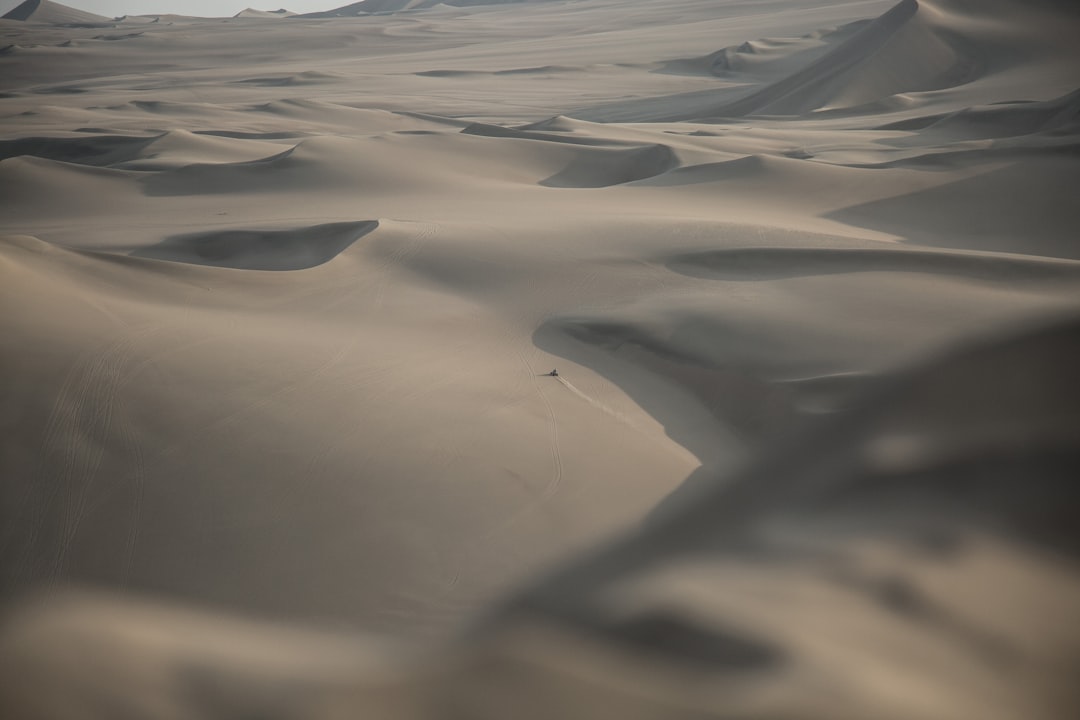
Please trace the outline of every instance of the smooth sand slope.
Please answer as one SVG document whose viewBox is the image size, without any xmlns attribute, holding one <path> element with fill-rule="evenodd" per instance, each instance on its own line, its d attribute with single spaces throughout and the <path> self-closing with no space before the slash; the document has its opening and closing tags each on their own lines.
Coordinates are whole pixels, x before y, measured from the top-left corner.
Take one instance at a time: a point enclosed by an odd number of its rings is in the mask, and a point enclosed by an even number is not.
<svg viewBox="0 0 1080 720">
<path fill-rule="evenodd" d="M 26 0 L 4 14 L 1 19 L 6 19 L 48 24 L 76 24 L 109 22 L 109 18 L 75 9 L 49 0 Z"/>
<path fill-rule="evenodd" d="M 281 19 L 294 16 L 298 14 L 283 8 L 271 11 L 262 10 L 250 8 L 246 8 L 235 15 L 234 18 L 259 19 Z"/>
<path fill-rule="evenodd" d="M 23 4 L 27 18 L 0 20 L 0 577 L 5 598 L 74 581 L 254 614 L 419 639 L 444 637 L 518 584 L 607 537 L 679 507 L 775 437 L 843 410 L 863 387 L 936 351 L 1002 330 L 1025 327 L 1080 311 L 1080 206 L 1074 197 L 1080 174 L 1080 17 L 1070 2 L 846 1 L 593 0 L 478 4 L 366 3 L 301 18 L 84 22 L 49 2 Z M 992 560 L 1026 573 L 1025 558 L 990 549 Z"/>
<path fill-rule="evenodd" d="M 16 717 L 351 718 L 596 718 L 923 718 L 1074 718 L 1080 702 L 1075 683 L 1078 608 L 1076 471 L 1080 456 L 1075 430 L 1080 423 L 1080 322 L 1073 318 L 945 356 L 884 382 L 850 410 L 808 427 L 723 484 L 701 486 L 635 533 L 540 580 L 441 651 L 408 655 L 395 645 L 342 633 L 308 632 L 239 616 L 193 612 L 188 608 L 84 594 L 34 600 L 8 616 L 0 628 L 0 705 Z M 73 648 L 94 654 L 89 664 Z"/>
</svg>

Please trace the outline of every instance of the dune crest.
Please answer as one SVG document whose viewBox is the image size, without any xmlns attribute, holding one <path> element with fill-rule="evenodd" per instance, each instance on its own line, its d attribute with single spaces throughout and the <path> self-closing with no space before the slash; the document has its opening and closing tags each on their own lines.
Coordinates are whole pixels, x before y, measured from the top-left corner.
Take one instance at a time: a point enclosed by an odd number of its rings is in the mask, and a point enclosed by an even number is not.
<svg viewBox="0 0 1080 720">
<path fill-rule="evenodd" d="M 2 16 L 3 19 L 53 24 L 82 24 L 89 23 L 94 24 L 111 22 L 110 18 L 79 10 L 48 0 L 27 0 Z"/>
<path fill-rule="evenodd" d="M 963 40 L 954 40 L 948 32 L 949 28 L 938 20 L 937 8 L 923 0 L 903 0 L 890 11 L 859 30 L 831 52 L 805 68 L 772 85 L 737 102 L 717 108 L 716 115 L 736 117 L 751 114 L 796 115 L 816 110 L 863 105 L 902 93 L 930 91 L 959 85 L 977 78 L 981 71 L 981 62 L 974 48 L 966 48 Z"/>
<path fill-rule="evenodd" d="M 135 256 L 179 262 L 252 270 L 297 270 L 310 268 L 330 261 L 363 236 L 378 228 L 378 221 L 337 223 L 286 230 L 227 230 L 175 236 L 158 245 L 135 252 Z"/>
<path fill-rule="evenodd" d="M 298 14 L 283 8 L 271 11 L 261 10 L 250 8 L 245 8 L 232 17 L 238 18 L 253 19 L 279 19 L 294 16 Z"/>
<path fill-rule="evenodd" d="M 389 14 L 415 10 L 430 9 L 441 5 L 459 7 L 465 7 L 543 2 L 549 2 L 553 0 L 363 0 L 338 8 L 326 11 L 306 13 L 301 17 L 310 18 L 347 17 L 360 16 L 372 14 Z"/>
<path fill-rule="evenodd" d="M 964 90 L 956 95 L 973 99 L 992 96 L 996 76 L 1015 78 L 1021 71 L 1046 74 L 1060 93 L 1076 89 L 1075 65 L 1080 55 L 1056 24 L 1064 18 L 1064 27 L 1076 26 L 1076 14 L 1051 2 L 1028 6 L 1013 0 L 997 0 L 984 4 L 950 0 L 903 0 L 874 20 L 851 23 L 833 31 L 771 41 L 750 41 L 694 59 L 669 61 L 664 65 L 670 69 L 704 70 L 724 78 L 757 80 L 760 84 L 726 89 L 713 94 L 686 95 L 685 110 L 675 113 L 657 101 L 639 100 L 587 109 L 574 114 L 589 119 L 628 121 L 678 121 L 769 116 L 801 116 L 813 113 L 850 113 L 900 110 L 948 96 L 945 91 Z M 1025 92 L 1025 87 L 1011 83 L 1015 92 Z"/>
</svg>

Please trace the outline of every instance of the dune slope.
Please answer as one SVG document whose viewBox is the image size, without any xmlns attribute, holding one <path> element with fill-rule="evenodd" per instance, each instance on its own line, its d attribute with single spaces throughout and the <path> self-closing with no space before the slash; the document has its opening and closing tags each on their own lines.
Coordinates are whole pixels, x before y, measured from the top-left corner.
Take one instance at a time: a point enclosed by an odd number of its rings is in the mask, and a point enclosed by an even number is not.
<svg viewBox="0 0 1080 720">
<path fill-rule="evenodd" d="M 716 499 L 733 471 L 778 438 L 831 421 L 867 388 L 946 348 L 1080 312 L 1080 207 L 1073 197 L 1080 172 L 1080 18 L 1068 2 L 863 0 L 595 0 L 505 3 L 367 3 L 274 23 L 162 16 L 162 21 L 90 27 L 46 2 L 21 5 L 31 22 L 4 20 L 0 99 L 0 597 L 5 600 L 82 584 L 267 619 L 320 624 L 425 643 L 448 638 L 531 578 L 704 493 Z M 762 622 L 783 656 L 824 662 L 830 651 L 784 620 L 780 604 L 739 611 L 759 594 L 821 591 L 783 574 L 732 586 L 731 622 Z M 866 633 L 910 667 L 943 668 L 954 658 L 971 691 L 995 685 L 978 656 L 930 643 L 911 650 L 895 617 L 848 597 Z M 977 569 L 957 580 L 956 599 L 1041 572 L 1038 560 L 993 542 L 978 546 L 980 561 L 1016 572 L 996 580 Z M 707 611 L 647 581 L 622 610 L 670 602 L 679 621 Z M 845 551 L 861 544 L 857 512 L 811 515 Z M 868 485 L 871 507 L 906 529 L 923 506 L 887 503 Z M 949 628 L 1001 627 L 950 599 Z M 787 508 L 795 489 L 762 485 L 753 508 Z M 961 717 L 949 692 L 935 708 L 904 707 L 903 717 Z M 857 487 L 806 501 L 859 505 L 861 476 L 843 475 Z M 1052 509 L 1054 498 L 1009 488 L 1001 497 Z M 1024 610 L 1075 627 L 1063 605 L 1033 610 L 1025 594 Z M 855 649 L 842 666 L 861 668 Z"/>
<path fill-rule="evenodd" d="M 40 23 L 53 24 L 100 23 L 109 22 L 109 18 L 79 10 L 48 0 L 26 0 L 2 16 L 2 19 L 25 21 Z"/>
</svg>

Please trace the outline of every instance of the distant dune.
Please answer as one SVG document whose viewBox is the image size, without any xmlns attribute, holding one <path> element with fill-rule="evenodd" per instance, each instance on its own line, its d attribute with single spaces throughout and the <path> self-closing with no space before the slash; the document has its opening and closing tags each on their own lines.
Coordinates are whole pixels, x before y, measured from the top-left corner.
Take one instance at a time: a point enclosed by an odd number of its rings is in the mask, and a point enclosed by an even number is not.
<svg viewBox="0 0 1080 720">
<path fill-rule="evenodd" d="M 737 80 L 742 73 L 758 73 L 745 79 L 768 81 L 730 101 L 731 92 L 717 93 L 717 102 L 704 95 L 685 98 L 683 111 L 672 110 L 681 103 L 638 100 L 584 112 L 583 118 L 611 120 L 679 121 L 709 118 L 734 118 L 752 115 L 783 116 L 852 109 L 879 110 L 900 109 L 914 101 L 913 95 L 970 86 L 972 98 L 998 74 L 1015 77 L 1021 72 L 1045 72 L 1050 68 L 1062 92 L 1072 90 L 1077 77 L 1065 71 L 1066 63 L 1075 62 L 1075 54 L 1066 49 L 1064 36 L 1052 31 L 1058 16 L 1075 13 L 1075 8 L 1059 7 L 1049 0 L 1022 7 L 1010 0 L 974 5 L 957 0 L 904 0 L 871 22 L 854 23 L 844 28 L 806 36 L 749 42 L 700 58 L 675 61 L 673 68 L 702 68 Z M 769 65 L 794 70 L 770 78 Z M 1048 44 L 1035 51 L 1034 38 L 1046 38 Z M 786 56 L 805 64 L 785 63 Z"/>
<path fill-rule="evenodd" d="M 554 0 L 364 0 L 335 9 L 321 12 L 305 13 L 302 17 L 312 18 L 349 17 L 380 13 L 393 13 L 405 11 L 432 8 L 440 5 L 458 7 L 500 5 L 522 3 L 550 2 Z"/>
<path fill-rule="evenodd" d="M 97 23 L 110 22 L 109 18 L 82 11 L 48 0 L 27 0 L 3 15 L 3 19 L 26 21 L 40 23 L 60 24 Z"/>
<path fill-rule="evenodd" d="M 261 19 L 278 19 L 295 16 L 295 13 L 285 9 L 281 9 L 273 11 L 267 11 L 249 8 L 246 8 L 235 15 L 236 18 Z"/>
</svg>

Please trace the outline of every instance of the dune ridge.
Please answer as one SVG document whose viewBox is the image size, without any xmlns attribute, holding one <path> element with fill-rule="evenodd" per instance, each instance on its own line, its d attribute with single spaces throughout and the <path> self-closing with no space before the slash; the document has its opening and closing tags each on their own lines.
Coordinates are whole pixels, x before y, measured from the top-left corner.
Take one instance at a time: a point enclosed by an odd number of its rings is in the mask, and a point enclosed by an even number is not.
<svg viewBox="0 0 1080 720">
<path fill-rule="evenodd" d="M 283 8 L 271 11 L 261 10 L 250 8 L 245 8 L 232 17 L 238 18 L 257 19 L 279 19 L 294 16 L 298 14 Z"/>
<path fill-rule="evenodd" d="M 94 24 L 110 22 L 110 18 L 79 10 L 48 0 L 27 0 L 1 16 L 3 19 L 52 24 Z"/>
<path fill-rule="evenodd" d="M 666 111 L 660 103 L 642 99 L 579 111 L 583 118 L 622 121 L 678 121 L 766 116 L 798 116 L 813 113 L 856 113 L 905 108 L 921 97 L 934 98 L 934 92 L 969 86 L 973 97 L 988 76 L 1015 73 L 1018 66 L 1057 67 L 1060 91 L 1075 90 L 1075 74 L 1064 72 L 1068 56 L 1077 57 L 1059 33 L 1044 33 L 1057 16 L 1075 19 L 1071 11 L 1052 3 L 1034 5 L 1031 13 L 1022 13 L 1011 0 L 977 6 L 955 0 L 903 0 L 877 18 L 803 36 L 770 41 L 778 46 L 769 50 L 780 72 L 759 71 L 760 84 L 733 88 L 714 93 L 699 93 L 667 98 L 689 108 L 681 112 Z M 722 75 L 748 65 L 739 58 L 752 58 L 761 48 L 749 41 L 696 59 L 672 61 L 671 67 L 700 67 Z M 1042 53 L 1030 53 L 1034 38 L 1050 39 Z M 758 62 L 755 66 L 767 68 L 769 64 Z"/>
<path fill-rule="evenodd" d="M 978 58 L 941 32 L 927 16 L 933 14 L 933 6 L 919 0 L 903 0 L 892 9 L 861 29 L 829 54 L 788 77 L 741 100 L 717 108 L 715 115 L 736 117 L 751 114 L 800 114 L 830 106 L 863 104 L 901 93 L 932 90 L 959 85 L 976 77 L 980 71 Z M 905 65 L 903 73 L 896 73 L 897 64 Z M 892 57 L 896 52 L 902 60 Z"/>
<path fill-rule="evenodd" d="M 541 2 L 547 2 L 551 0 L 361 0 L 361 1 L 330 10 L 302 14 L 301 17 L 310 18 L 348 17 L 372 14 L 388 14 L 406 11 L 429 9 L 441 5 L 457 7 L 466 7 Z"/>
<path fill-rule="evenodd" d="M 134 255 L 140 257 L 251 270 L 296 270 L 314 267 L 330 261 L 353 243 L 378 227 L 378 220 L 352 223 L 336 223 L 289 230 L 231 230 L 175 236 L 158 245 L 139 250 Z"/>
</svg>

